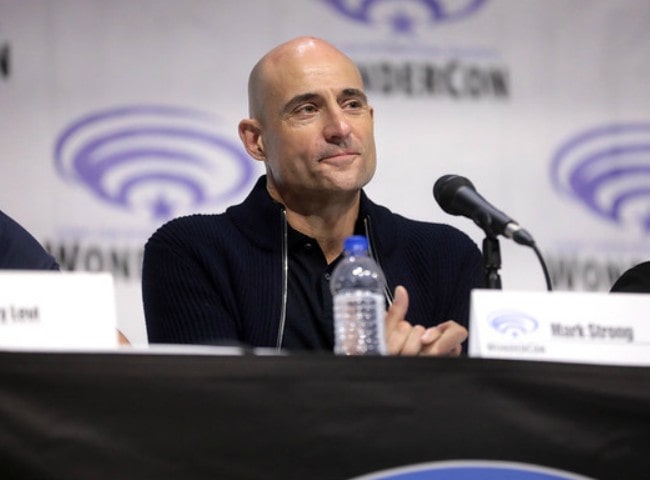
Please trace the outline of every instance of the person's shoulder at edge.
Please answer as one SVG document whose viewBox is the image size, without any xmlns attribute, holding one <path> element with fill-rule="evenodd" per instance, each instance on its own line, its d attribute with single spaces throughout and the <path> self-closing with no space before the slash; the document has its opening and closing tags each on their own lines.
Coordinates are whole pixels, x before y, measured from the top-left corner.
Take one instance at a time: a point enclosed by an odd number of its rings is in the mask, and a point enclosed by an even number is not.
<svg viewBox="0 0 650 480">
<path fill-rule="evenodd" d="M 34 236 L 15 220 L 0 210 L 0 269 L 54 270 L 60 270 L 60 267 L 54 257 L 47 252 Z"/>
<path fill-rule="evenodd" d="M 615 282 L 609 291 L 613 293 L 619 292 L 634 293 L 650 293 L 650 261 L 646 261 L 632 267 L 625 271 Z"/>
</svg>

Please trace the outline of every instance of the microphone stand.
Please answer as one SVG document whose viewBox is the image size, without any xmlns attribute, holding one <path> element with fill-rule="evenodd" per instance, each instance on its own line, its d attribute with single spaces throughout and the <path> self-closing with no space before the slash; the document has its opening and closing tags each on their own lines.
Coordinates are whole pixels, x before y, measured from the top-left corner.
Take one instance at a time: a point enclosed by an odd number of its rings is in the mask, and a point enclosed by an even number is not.
<svg viewBox="0 0 650 480">
<path fill-rule="evenodd" d="M 486 273 L 486 288 L 491 289 L 501 289 L 502 287 L 499 271 L 501 267 L 501 261 L 500 246 L 498 238 L 488 233 L 483 242 L 483 256 Z"/>
</svg>

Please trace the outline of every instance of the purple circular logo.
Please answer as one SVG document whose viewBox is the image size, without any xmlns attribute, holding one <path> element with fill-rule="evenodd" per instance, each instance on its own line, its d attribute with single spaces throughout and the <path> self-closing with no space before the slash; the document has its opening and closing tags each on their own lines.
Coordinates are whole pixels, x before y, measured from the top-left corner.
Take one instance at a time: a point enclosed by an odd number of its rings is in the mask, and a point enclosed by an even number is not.
<svg viewBox="0 0 650 480">
<path fill-rule="evenodd" d="M 531 333 L 538 329 L 538 321 L 534 318 L 526 313 L 514 310 L 504 310 L 491 313 L 488 317 L 488 321 L 491 326 L 501 334 L 514 338 Z"/>
<path fill-rule="evenodd" d="M 483 461 L 473 460 L 471 461 L 457 461 L 437 462 L 415 465 L 393 469 L 353 478 L 352 480 L 494 480 L 591 480 L 587 477 L 555 469 L 535 465 L 513 462 Z"/>
<path fill-rule="evenodd" d="M 63 179 L 85 186 L 97 199 L 117 207 L 131 211 L 143 210 L 157 220 L 170 218 L 181 212 L 188 212 L 203 206 L 226 202 L 243 191 L 250 185 L 254 175 L 253 162 L 238 143 L 216 133 L 217 117 L 196 109 L 162 106 L 125 106 L 91 113 L 74 121 L 64 129 L 56 141 L 54 156 L 56 170 Z"/>
<path fill-rule="evenodd" d="M 383 0 L 322 0 L 351 20 L 368 25 L 388 25 L 394 31 L 398 33 L 411 33 L 419 27 L 463 19 L 477 11 L 488 0 L 460 0 L 452 2 L 441 0 L 417 0 L 405 1 Z"/>
<path fill-rule="evenodd" d="M 553 158 L 551 168 L 551 180 L 556 189 L 580 202 L 596 215 L 611 222 L 622 225 L 635 225 L 646 233 L 650 233 L 650 123 L 629 123 L 608 125 L 584 131 L 567 140 L 556 152 Z"/>
</svg>

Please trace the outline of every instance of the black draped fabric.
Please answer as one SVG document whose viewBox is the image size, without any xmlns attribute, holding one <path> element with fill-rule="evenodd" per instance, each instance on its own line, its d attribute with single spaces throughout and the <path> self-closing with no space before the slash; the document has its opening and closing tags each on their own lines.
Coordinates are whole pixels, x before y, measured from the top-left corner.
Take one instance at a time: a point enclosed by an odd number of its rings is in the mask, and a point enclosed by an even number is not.
<svg viewBox="0 0 650 480">
<path fill-rule="evenodd" d="M 346 479 L 379 470 L 426 462 L 476 459 L 521 462 L 572 472 L 598 479 L 646 478 L 650 463 L 647 446 L 650 421 L 650 369 L 498 360 L 367 357 L 348 358 L 317 354 L 270 357 L 252 356 L 159 355 L 145 354 L 18 353 L 0 352 L 0 479 L 230 479 Z"/>
</svg>

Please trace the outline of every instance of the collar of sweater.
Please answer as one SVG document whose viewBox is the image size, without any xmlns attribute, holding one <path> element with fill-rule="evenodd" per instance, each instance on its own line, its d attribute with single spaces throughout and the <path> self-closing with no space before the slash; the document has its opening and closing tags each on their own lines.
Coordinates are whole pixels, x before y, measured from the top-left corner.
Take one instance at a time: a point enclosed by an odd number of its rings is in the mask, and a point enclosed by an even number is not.
<svg viewBox="0 0 650 480">
<path fill-rule="evenodd" d="M 284 206 L 272 199 L 266 189 L 266 175 L 262 175 L 257 181 L 249 195 L 241 204 L 226 209 L 226 215 L 230 216 L 234 224 L 248 240 L 260 248 L 272 251 L 282 251 L 283 215 Z M 374 248 L 386 252 L 392 251 L 395 243 L 398 230 L 395 217 L 389 210 L 372 202 L 362 189 L 360 200 L 360 218 L 366 219 L 371 230 L 371 241 L 375 244 Z"/>
</svg>

